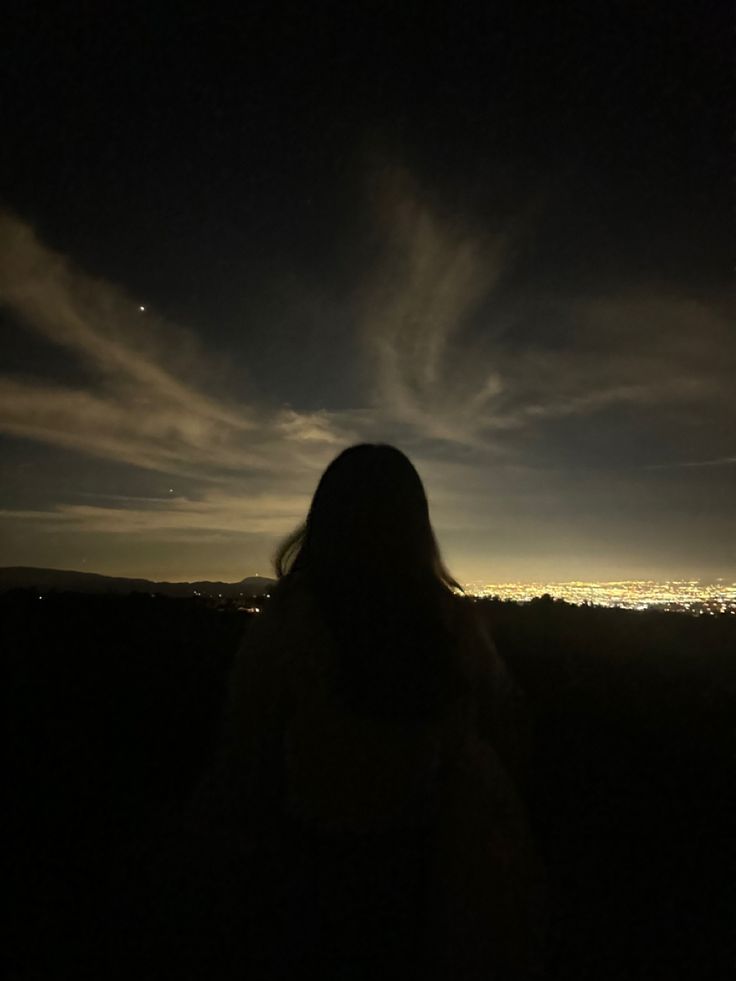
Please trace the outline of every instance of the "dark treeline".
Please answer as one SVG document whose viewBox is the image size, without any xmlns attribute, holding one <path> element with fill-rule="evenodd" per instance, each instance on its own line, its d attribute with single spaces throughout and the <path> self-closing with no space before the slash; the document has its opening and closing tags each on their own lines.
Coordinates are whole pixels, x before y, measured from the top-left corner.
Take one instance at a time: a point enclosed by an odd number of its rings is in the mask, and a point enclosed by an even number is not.
<svg viewBox="0 0 736 981">
<path fill-rule="evenodd" d="M 706 617 L 574 607 L 544 598 L 525 605 L 488 600 L 481 603 L 500 652 L 527 695 L 534 724 L 532 759 L 524 788 L 548 881 L 548 975 L 552 978 L 723 978 L 732 960 L 734 858 L 731 806 L 736 688 L 736 616 Z M 172 835 L 212 751 L 229 667 L 252 615 L 183 600 L 144 596 L 109 597 L 17 591 L 0 596 L 0 627 L 7 682 L 7 725 L 10 748 L 10 866 L 14 895 L 10 950 L 12 977 L 182 977 L 182 970 L 155 962 L 160 921 L 150 897 L 155 858 Z M 202 949 L 211 948 L 211 977 L 216 976 L 218 936 L 214 924 L 202 922 Z"/>
</svg>

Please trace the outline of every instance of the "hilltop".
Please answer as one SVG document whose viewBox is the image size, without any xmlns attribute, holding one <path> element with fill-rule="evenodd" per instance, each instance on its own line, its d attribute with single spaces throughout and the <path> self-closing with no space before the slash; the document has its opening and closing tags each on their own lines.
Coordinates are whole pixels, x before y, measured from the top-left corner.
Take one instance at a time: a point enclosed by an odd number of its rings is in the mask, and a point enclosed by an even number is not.
<svg viewBox="0 0 736 981">
<path fill-rule="evenodd" d="M 47 591 L 123 595 L 134 593 L 143 593 L 176 597 L 189 597 L 194 594 L 215 595 L 226 597 L 251 596 L 260 596 L 268 593 L 275 584 L 275 580 L 267 577 L 251 576 L 234 583 L 216 581 L 176 582 L 154 581 L 141 578 L 117 577 L 78 571 L 28 567 L 0 567 L 0 593 L 15 589 L 35 589 Z"/>
</svg>

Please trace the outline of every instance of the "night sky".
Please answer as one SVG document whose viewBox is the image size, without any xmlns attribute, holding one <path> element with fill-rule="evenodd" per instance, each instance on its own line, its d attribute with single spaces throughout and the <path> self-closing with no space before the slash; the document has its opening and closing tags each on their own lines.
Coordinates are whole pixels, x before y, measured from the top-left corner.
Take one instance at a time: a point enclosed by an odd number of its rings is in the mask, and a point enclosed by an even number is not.
<svg viewBox="0 0 736 981">
<path fill-rule="evenodd" d="M 361 440 L 394 442 L 413 458 L 428 488 L 432 515 L 448 565 L 459 579 L 736 578 L 736 338 L 733 291 L 731 9 L 726 3 L 511 2 L 484 4 L 380 3 L 224 4 L 21 4 L 3 21 L 0 219 L 0 565 L 35 565 L 165 579 L 235 579 L 268 569 L 275 542 L 303 517 L 320 472 L 342 447 Z"/>
</svg>

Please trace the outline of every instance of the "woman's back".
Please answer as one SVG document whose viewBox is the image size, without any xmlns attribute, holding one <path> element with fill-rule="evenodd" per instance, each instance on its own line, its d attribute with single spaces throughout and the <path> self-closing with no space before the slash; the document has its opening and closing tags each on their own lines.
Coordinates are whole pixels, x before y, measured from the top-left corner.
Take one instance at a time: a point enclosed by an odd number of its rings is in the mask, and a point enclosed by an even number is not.
<svg viewBox="0 0 736 981">
<path fill-rule="evenodd" d="M 464 684 L 430 714 L 373 713 L 365 705 L 353 706 L 341 683 L 340 657 L 350 657 L 351 651 L 339 651 L 312 592 L 301 583 L 291 588 L 265 621 L 260 622 L 247 639 L 233 678 L 232 695 L 234 722 L 247 716 L 251 721 L 270 703 L 273 714 L 266 724 L 277 727 L 282 735 L 269 743 L 278 756 L 270 762 L 244 758 L 248 750 L 259 751 L 246 734 L 256 735 L 250 723 L 231 739 L 240 772 L 261 773 L 279 770 L 285 812 L 319 828 L 364 833 L 427 823 L 428 794 L 444 758 L 461 741 L 470 709 L 471 676 L 464 678 Z M 446 615 L 457 614 L 448 595 Z M 448 657 L 461 658 L 460 649 L 448 652 Z M 261 752 L 268 751 L 265 742 L 256 738 Z"/>
<path fill-rule="evenodd" d="M 445 612 L 452 649 L 463 683 L 443 706 L 430 715 L 386 718 L 351 706 L 339 689 L 338 657 L 333 636 L 310 589 L 295 583 L 246 638 L 232 685 L 231 786 L 238 785 L 240 837 L 250 855 L 257 855 L 261 874 L 277 892 L 271 908 L 289 912 L 278 930 L 293 937 L 288 956 L 277 941 L 276 958 L 295 955 L 320 962 L 328 949 L 338 961 L 360 956 L 366 966 L 386 958 L 416 961 L 422 950 L 440 976 L 474 977 L 473 969 L 459 967 L 458 958 L 479 949 L 482 972 L 499 953 L 494 930 L 484 919 L 503 916 L 504 932 L 520 910 L 509 907 L 509 878 L 517 879 L 528 843 L 522 808 L 506 771 L 491 744 L 481 739 L 483 705 L 490 711 L 509 693 L 498 687 L 499 664 L 494 667 L 494 652 L 479 630 L 472 606 L 448 594 Z"/>
<path fill-rule="evenodd" d="M 520 742 L 513 733 L 513 689 L 472 605 L 454 594 L 457 584 L 443 566 L 429 520 L 427 501 L 420 479 L 407 457 L 389 446 L 357 446 L 342 453 L 323 473 L 306 521 L 283 545 L 275 562 L 280 581 L 269 610 L 252 625 L 234 668 L 218 778 L 239 850 L 251 866 L 262 938 L 275 929 L 268 962 L 277 974 L 306 976 L 306 965 L 322 976 L 363 976 L 421 970 L 442 977 L 482 977 L 495 966 L 505 978 L 519 975 L 524 957 L 524 861 L 528 841 L 523 812 L 498 752 L 512 763 Z"/>
</svg>

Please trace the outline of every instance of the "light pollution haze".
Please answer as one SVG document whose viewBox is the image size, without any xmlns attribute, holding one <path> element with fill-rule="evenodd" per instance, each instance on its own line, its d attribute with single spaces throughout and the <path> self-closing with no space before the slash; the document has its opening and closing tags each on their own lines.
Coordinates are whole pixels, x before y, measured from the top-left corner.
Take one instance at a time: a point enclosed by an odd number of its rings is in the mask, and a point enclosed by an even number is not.
<svg viewBox="0 0 736 981">
<path fill-rule="evenodd" d="M 496 310 L 493 293 L 506 272 L 505 242 L 449 227 L 423 202 L 419 187 L 402 172 L 384 189 L 380 217 L 388 244 L 379 262 L 356 287 L 351 309 L 336 311 L 350 332 L 353 362 L 344 354 L 333 370 L 354 380 L 352 404 L 333 404 L 327 385 L 304 405 L 284 403 L 248 381 L 260 337 L 267 346 L 269 325 L 249 334 L 249 352 L 215 350 L 204 335 L 163 320 L 141 297 L 87 273 L 43 243 L 39 233 L 12 213 L 0 219 L 0 275 L 5 343 L 16 347 L 16 369 L 0 376 L 0 429 L 7 435 L 0 528 L 3 564 L 46 566 L 170 580 L 237 580 L 250 573 L 268 574 L 275 544 L 303 518 L 321 470 L 341 448 L 361 440 L 393 442 L 409 454 L 426 483 L 435 527 L 448 565 L 461 581 L 735 577 L 732 489 L 736 456 L 730 453 L 723 418 L 733 415 L 732 382 L 736 350 L 725 316 L 713 303 L 641 290 L 623 296 L 519 297 Z M 307 332 L 282 353 L 307 370 L 320 354 Z M 525 318 L 563 325 L 563 345 L 524 330 Z M 329 294 L 318 305 L 329 316 Z M 527 340 L 516 343 L 513 327 Z"/>
</svg>

